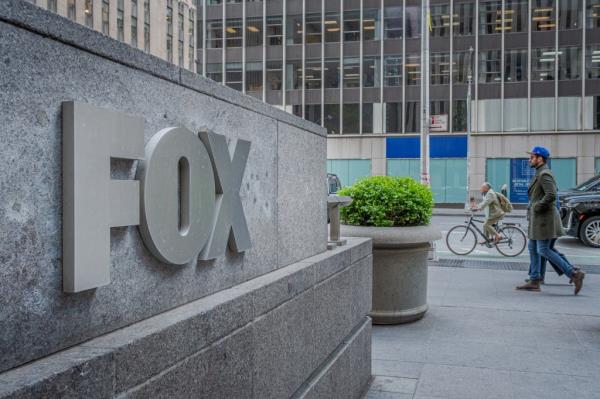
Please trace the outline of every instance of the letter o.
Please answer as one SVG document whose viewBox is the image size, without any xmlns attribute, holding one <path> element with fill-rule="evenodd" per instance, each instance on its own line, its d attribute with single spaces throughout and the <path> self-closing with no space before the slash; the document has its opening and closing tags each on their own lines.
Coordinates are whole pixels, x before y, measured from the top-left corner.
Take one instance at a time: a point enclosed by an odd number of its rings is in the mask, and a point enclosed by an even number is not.
<svg viewBox="0 0 600 399">
<path fill-rule="evenodd" d="M 145 244 L 155 257 L 166 263 L 180 265 L 190 262 L 196 258 L 208 240 L 212 227 L 216 195 L 213 169 L 207 149 L 195 134 L 185 127 L 162 129 L 150 140 L 145 149 L 146 159 L 141 162 L 137 172 L 138 177 L 141 182 L 141 206 L 140 231 Z"/>
</svg>

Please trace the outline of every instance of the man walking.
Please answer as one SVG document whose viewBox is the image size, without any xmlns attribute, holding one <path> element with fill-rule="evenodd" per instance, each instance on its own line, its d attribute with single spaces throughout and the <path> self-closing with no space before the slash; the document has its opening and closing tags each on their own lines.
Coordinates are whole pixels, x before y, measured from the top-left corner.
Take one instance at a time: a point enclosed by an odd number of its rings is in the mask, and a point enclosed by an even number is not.
<svg viewBox="0 0 600 399">
<path fill-rule="evenodd" d="M 536 173 L 529 186 L 528 191 L 529 202 L 528 213 L 529 226 L 528 230 L 530 259 L 530 271 L 529 280 L 524 285 L 518 286 L 516 290 L 540 291 L 541 270 L 541 257 L 546 258 L 562 270 L 564 274 L 572 280 L 575 286 L 574 294 L 577 294 L 581 290 L 585 273 L 580 270 L 576 270 L 551 247 L 552 240 L 564 235 L 560 216 L 555 204 L 557 196 L 557 186 L 553 175 L 547 164 L 550 154 L 545 147 L 535 147 L 528 154 L 530 155 L 529 166 L 536 169 Z"/>
<path fill-rule="evenodd" d="M 486 237 L 494 241 L 492 243 L 497 243 L 501 238 L 500 234 L 494 229 L 494 224 L 498 223 L 505 215 L 501 208 L 498 197 L 492 189 L 490 183 L 486 182 L 481 186 L 481 192 L 484 196 L 484 200 L 471 210 L 484 210 L 486 218 L 483 227 Z"/>
</svg>

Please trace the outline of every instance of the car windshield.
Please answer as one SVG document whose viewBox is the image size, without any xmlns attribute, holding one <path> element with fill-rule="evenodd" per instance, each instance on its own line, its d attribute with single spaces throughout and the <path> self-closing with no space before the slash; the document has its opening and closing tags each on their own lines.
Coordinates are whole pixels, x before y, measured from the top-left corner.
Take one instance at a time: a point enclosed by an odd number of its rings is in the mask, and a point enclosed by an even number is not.
<svg viewBox="0 0 600 399">
<path fill-rule="evenodd" d="M 600 184 L 600 175 L 597 175 L 588 180 L 574 188 L 574 190 L 579 191 L 587 191 L 596 186 Z"/>
</svg>

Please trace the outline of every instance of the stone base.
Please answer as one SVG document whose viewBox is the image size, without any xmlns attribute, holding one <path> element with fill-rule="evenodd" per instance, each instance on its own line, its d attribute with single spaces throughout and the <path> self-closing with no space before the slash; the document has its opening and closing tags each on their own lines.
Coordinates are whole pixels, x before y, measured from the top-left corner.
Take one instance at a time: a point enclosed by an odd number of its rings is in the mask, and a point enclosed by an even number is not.
<svg viewBox="0 0 600 399">
<path fill-rule="evenodd" d="M 367 239 L 349 239 L 347 245 L 304 260 L 233 287 L 20 367 L 0 374 L 0 398 L 69 397 L 104 398 L 108 397 L 229 398 L 360 398 L 371 377 L 370 320 L 367 316 L 371 305 L 372 269 L 371 241 Z"/>
<path fill-rule="evenodd" d="M 385 325 L 388 324 L 400 324 L 413 322 L 422 319 L 429 308 L 428 304 L 424 304 L 424 305 L 411 309 L 399 311 L 377 311 L 373 310 L 370 315 L 373 321 L 373 324 Z"/>
</svg>

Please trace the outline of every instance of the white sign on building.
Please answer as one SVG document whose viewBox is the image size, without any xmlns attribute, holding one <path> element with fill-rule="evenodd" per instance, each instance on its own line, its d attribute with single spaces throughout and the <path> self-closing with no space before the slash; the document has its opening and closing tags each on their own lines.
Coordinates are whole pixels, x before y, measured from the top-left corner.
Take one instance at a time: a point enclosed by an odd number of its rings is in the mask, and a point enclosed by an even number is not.
<svg viewBox="0 0 600 399">
<path fill-rule="evenodd" d="M 430 118 L 430 131 L 433 132 L 447 132 L 448 130 L 448 116 L 447 114 L 443 114 L 441 115 L 431 115 Z"/>
</svg>

